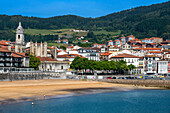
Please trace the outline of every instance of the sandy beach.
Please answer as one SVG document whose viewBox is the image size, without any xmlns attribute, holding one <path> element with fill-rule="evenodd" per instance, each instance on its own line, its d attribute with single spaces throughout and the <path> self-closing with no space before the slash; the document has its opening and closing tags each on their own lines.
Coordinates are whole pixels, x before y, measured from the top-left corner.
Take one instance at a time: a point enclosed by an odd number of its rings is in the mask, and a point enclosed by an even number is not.
<svg viewBox="0 0 170 113">
<path fill-rule="evenodd" d="M 153 89 L 153 86 L 152 88 L 148 87 L 147 88 L 145 87 L 131 85 L 119 84 L 102 82 L 94 81 L 88 81 L 68 80 L 54 80 L 47 79 L 49 80 L 34 80 L 14 81 L 11 82 L 9 81 L 4 81 L 0 82 L 0 92 L 1 90 L 0 97 L 0 104 L 4 104 L 13 102 L 17 102 L 26 100 L 30 100 L 45 99 L 51 96 L 54 96 L 67 94 L 78 93 L 82 94 L 88 92 L 92 92 L 92 90 L 98 92 L 101 90 L 104 92 L 122 91 L 124 90 L 143 89 L 141 88 L 148 89 Z"/>
</svg>

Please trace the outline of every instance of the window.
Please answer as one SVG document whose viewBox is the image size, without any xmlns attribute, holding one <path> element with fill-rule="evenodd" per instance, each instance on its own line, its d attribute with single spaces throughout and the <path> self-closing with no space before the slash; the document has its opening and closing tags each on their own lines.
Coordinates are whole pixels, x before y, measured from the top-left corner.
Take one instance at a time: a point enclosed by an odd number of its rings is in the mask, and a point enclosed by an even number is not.
<svg viewBox="0 0 170 113">
<path fill-rule="evenodd" d="M 3 54 L 5 53 L 0 53 L 1 56 L 5 55 Z"/>
<path fill-rule="evenodd" d="M 52 66 L 50 64 L 50 70 L 52 70 Z"/>
<path fill-rule="evenodd" d="M 6 63 L 6 66 L 10 66 L 10 63 Z"/>
<path fill-rule="evenodd" d="M 10 58 L 5 58 L 6 61 L 10 61 Z"/>
<path fill-rule="evenodd" d="M 0 66 L 4 66 L 4 63 L 0 63 Z"/>
<path fill-rule="evenodd" d="M 16 66 L 18 66 L 18 63 L 13 64 Z"/>
<path fill-rule="evenodd" d="M 20 35 L 18 35 L 18 39 L 20 39 Z"/>
<path fill-rule="evenodd" d="M 63 69 L 63 66 L 61 66 L 61 69 Z"/>
<path fill-rule="evenodd" d="M 18 61 L 18 58 L 13 59 L 16 61 Z"/>
<path fill-rule="evenodd" d="M 5 58 L 0 58 L 0 61 L 3 61 L 4 59 Z"/>
<path fill-rule="evenodd" d="M 139 65 L 143 65 L 143 62 L 140 62 Z"/>
</svg>

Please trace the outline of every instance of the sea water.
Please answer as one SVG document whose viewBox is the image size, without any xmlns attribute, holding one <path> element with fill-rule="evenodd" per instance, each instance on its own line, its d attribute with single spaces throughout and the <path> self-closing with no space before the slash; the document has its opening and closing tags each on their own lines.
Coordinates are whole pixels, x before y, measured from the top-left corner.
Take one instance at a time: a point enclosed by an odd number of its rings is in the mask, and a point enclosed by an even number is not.
<svg viewBox="0 0 170 113">
<path fill-rule="evenodd" d="M 17 103 L 9 104 L 4 105 L 0 106 L 0 113 L 170 113 L 170 90 L 134 90 L 132 91 L 126 91 L 107 93 L 94 94 L 84 95 L 74 96 L 58 98 L 34 101 L 34 105 L 30 104 L 33 103 L 30 101 Z"/>
</svg>

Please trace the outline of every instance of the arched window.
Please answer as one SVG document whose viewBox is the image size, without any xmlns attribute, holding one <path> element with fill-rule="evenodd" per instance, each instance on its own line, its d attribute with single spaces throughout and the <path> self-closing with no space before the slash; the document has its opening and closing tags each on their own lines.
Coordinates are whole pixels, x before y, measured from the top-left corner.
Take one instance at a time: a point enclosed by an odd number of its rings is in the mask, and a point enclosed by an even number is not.
<svg viewBox="0 0 170 113">
<path fill-rule="evenodd" d="M 52 70 L 52 66 L 50 64 L 50 70 Z"/>
<path fill-rule="evenodd" d="M 61 66 L 61 69 L 63 69 L 63 66 Z"/>
<path fill-rule="evenodd" d="M 20 39 L 20 35 L 18 35 L 18 39 Z"/>
</svg>

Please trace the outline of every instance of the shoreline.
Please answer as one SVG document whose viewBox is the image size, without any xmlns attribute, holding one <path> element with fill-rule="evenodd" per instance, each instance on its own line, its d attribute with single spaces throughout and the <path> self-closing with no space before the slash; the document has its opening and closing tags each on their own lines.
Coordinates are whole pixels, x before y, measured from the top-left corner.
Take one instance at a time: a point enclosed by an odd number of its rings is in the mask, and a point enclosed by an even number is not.
<svg viewBox="0 0 170 113">
<path fill-rule="evenodd" d="M 160 89 L 164 89 L 166 88 L 152 87 L 147 87 L 131 85 L 122 84 L 110 83 L 95 81 L 87 81 L 67 80 L 25 80 L 23 81 L 18 81 L 10 82 L 4 81 L 6 82 L 0 82 L 0 89 L 2 93 L 0 95 L 0 105 L 15 103 L 27 101 L 43 100 L 46 99 L 57 98 L 73 96 L 84 95 L 90 94 L 105 93 L 109 92 L 128 91 L 135 90 Z"/>
</svg>

